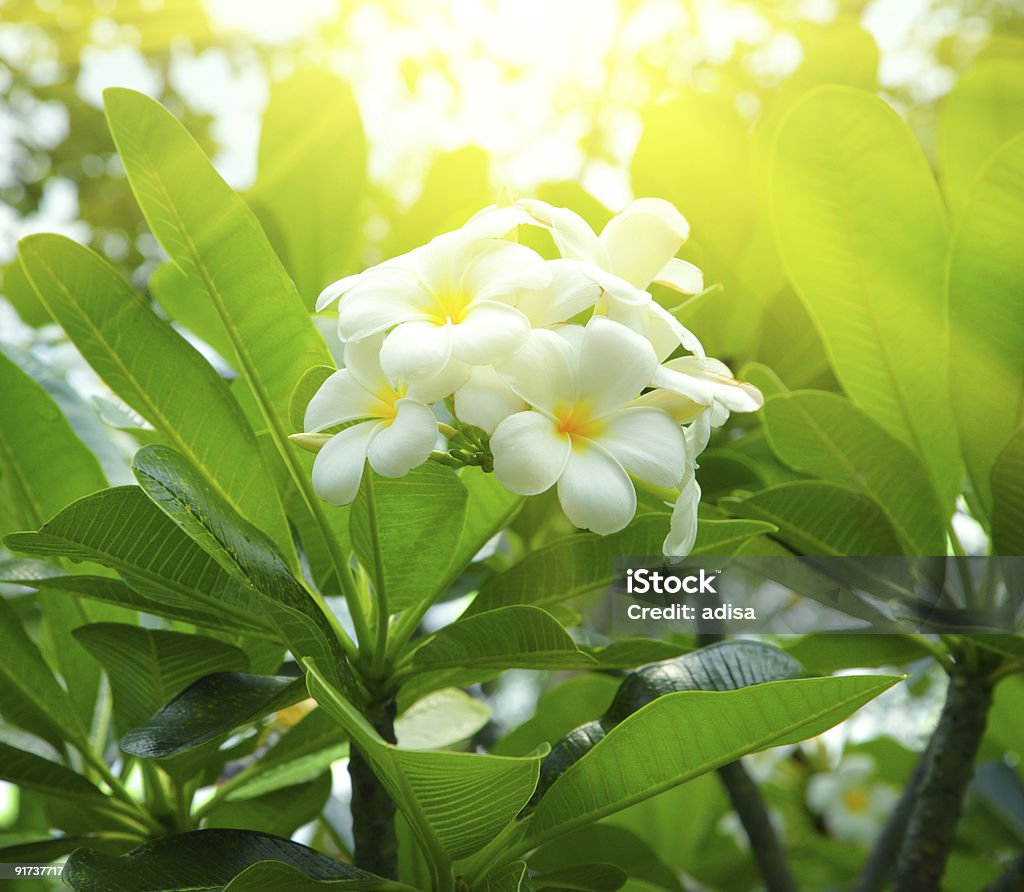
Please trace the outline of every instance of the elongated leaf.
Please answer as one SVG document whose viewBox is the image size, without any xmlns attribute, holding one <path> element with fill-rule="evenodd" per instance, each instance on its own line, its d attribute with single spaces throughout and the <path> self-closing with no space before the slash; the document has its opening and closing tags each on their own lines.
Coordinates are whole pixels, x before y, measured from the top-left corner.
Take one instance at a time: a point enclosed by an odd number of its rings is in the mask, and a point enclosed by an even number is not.
<svg viewBox="0 0 1024 892">
<path fill-rule="evenodd" d="M 134 193 L 155 237 L 200 293 L 212 303 L 232 346 L 232 360 L 245 380 L 264 419 L 271 440 L 291 478 L 311 535 L 314 529 L 330 548 L 336 564 L 342 558 L 333 551 L 333 535 L 323 505 L 313 491 L 311 478 L 312 456 L 293 447 L 287 440 L 289 399 L 295 383 L 313 366 L 333 364 L 327 348 L 306 311 L 295 288 L 252 212 L 219 176 L 192 137 L 168 111 L 147 96 L 116 87 L 104 93 L 108 122 Z"/>
<path fill-rule="evenodd" d="M 781 460 L 795 469 L 864 493 L 881 506 L 909 553 L 940 554 L 945 552 L 945 521 L 941 507 L 930 484 L 927 472 L 911 449 L 891 435 L 866 413 L 841 396 L 822 392 L 802 391 L 768 398 L 762 413 L 762 419 L 772 449 Z"/>
<path fill-rule="evenodd" d="M 206 828 L 230 828 L 254 830 L 288 838 L 301 826 L 316 819 L 326 804 L 331 792 L 331 775 L 329 769 L 324 769 L 322 773 L 313 779 L 299 784 L 247 799 L 243 802 L 223 802 L 207 812 L 205 822 Z"/>
<path fill-rule="evenodd" d="M 470 738 L 488 724 L 491 717 L 491 711 L 487 704 L 457 688 L 446 688 L 426 695 L 408 708 L 395 720 L 395 730 L 398 746 L 404 749 L 419 750 L 443 749 Z"/>
<path fill-rule="evenodd" d="M 516 861 L 491 872 L 485 879 L 483 885 L 484 892 L 536 892 L 531 880 L 526 863 L 522 861 Z"/>
<path fill-rule="evenodd" d="M 192 346 L 153 312 L 144 299 L 100 256 L 61 235 L 35 235 L 22 240 L 19 245 L 20 258 L 39 295 L 87 361 L 115 393 L 159 431 L 165 441 L 191 460 L 209 484 L 237 510 L 273 539 L 286 555 L 292 551 L 291 533 L 275 491 L 264 483 L 267 473 L 253 433 L 223 380 Z"/>
<path fill-rule="evenodd" d="M 31 753 L 0 743 L 0 778 L 16 785 L 20 788 L 79 802 L 105 804 L 106 795 L 83 776 L 68 768 Z"/>
<path fill-rule="evenodd" d="M 58 750 L 63 749 L 63 740 L 82 741 L 87 737 L 77 718 L 67 693 L 58 683 L 34 643 L 30 640 L 17 616 L 5 598 L 0 597 L 0 667 L 0 716 L 6 722 L 29 731 L 50 743 Z"/>
<path fill-rule="evenodd" d="M 942 272 L 949 243 L 944 210 L 927 162 L 903 120 L 876 95 L 850 88 L 820 87 L 795 103 L 780 126 L 771 169 L 772 200 L 777 238 L 787 273 L 823 334 L 837 377 L 856 404 L 922 457 L 943 506 L 951 506 L 961 480 L 948 395 L 947 316 L 944 306 Z"/>
<path fill-rule="evenodd" d="M 994 499 L 992 521 L 993 544 L 997 553 L 1004 555 L 1024 555 L 1024 426 L 1021 426 L 1001 451 L 992 469 L 991 482 Z"/>
<path fill-rule="evenodd" d="M 235 361 L 231 338 L 220 318 L 216 307 L 208 299 L 204 290 L 196 284 L 172 261 L 166 261 L 155 268 L 148 282 L 150 295 L 174 322 L 186 328 L 212 348 L 229 364 Z"/>
<path fill-rule="evenodd" d="M 468 495 L 465 513 L 465 520 L 458 546 L 453 557 L 449 576 L 461 571 L 488 542 L 493 536 L 505 528 L 523 504 L 523 498 L 509 491 L 499 483 L 493 473 L 486 473 L 476 466 L 460 469 L 458 476 Z"/>
<path fill-rule="evenodd" d="M 452 668 L 487 668 L 566 669 L 594 665 L 596 661 L 580 650 L 558 622 L 542 609 L 527 605 L 514 605 L 471 616 L 442 628 L 415 651 L 411 665 L 418 671 L 429 671 Z"/>
<path fill-rule="evenodd" d="M 366 169 L 366 148 L 359 111 L 350 87 L 326 70 L 306 70 L 274 85 L 263 119 L 259 149 L 258 176 L 251 196 L 261 212 L 271 214 L 282 237 L 279 251 L 307 307 L 312 308 L 321 289 L 350 271 L 361 237 Z"/>
<path fill-rule="evenodd" d="M 508 570 L 488 580 L 465 613 L 472 615 L 512 604 L 530 604 L 541 607 L 603 588 L 611 583 L 613 576 L 613 560 L 620 556 L 660 555 L 664 538 L 668 531 L 669 515 L 665 514 L 640 515 L 622 532 L 603 537 L 596 534 L 586 533 L 569 535 L 533 552 Z"/>
<path fill-rule="evenodd" d="M 731 691 L 686 691 L 662 696 L 619 724 L 582 759 L 566 770 L 541 800 L 530 822 L 528 843 L 536 844 L 587 824 L 736 759 L 745 754 L 806 739 L 832 727 L 901 679 L 890 676 L 844 676 L 840 677 L 784 680 Z"/>
<path fill-rule="evenodd" d="M 184 609 L 197 605 L 238 621 L 240 630 L 268 629 L 254 606 L 254 597 L 156 507 L 137 486 L 108 489 L 75 502 L 42 527 L 39 533 L 16 534 L 6 537 L 6 545 L 13 550 L 46 557 L 66 555 L 72 559 L 94 561 L 116 570 L 128 584 L 149 599 Z"/>
<path fill-rule="evenodd" d="M 1006 58 L 978 62 L 963 74 L 951 92 L 941 102 L 937 121 L 938 163 L 941 183 L 953 217 L 958 217 L 966 210 L 974 179 L 990 155 L 1007 140 L 1024 130 L 1024 61 Z"/>
<path fill-rule="evenodd" d="M 248 669 L 248 659 L 242 651 L 226 643 L 204 636 L 171 631 L 146 629 L 115 623 L 100 623 L 79 627 L 74 634 L 78 640 L 106 670 L 112 688 L 115 717 L 120 728 L 126 731 L 146 721 L 163 705 L 199 678 L 215 672 L 228 671 L 243 672 Z"/>
<path fill-rule="evenodd" d="M 777 538 L 798 553 L 809 555 L 894 555 L 904 552 L 900 540 L 880 507 L 869 498 L 846 488 L 820 481 L 799 481 L 768 488 L 743 500 L 727 499 L 721 503 L 727 510 L 738 515 L 767 521 L 778 527 Z"/>
<path fill-rule="evenodd" d="M 813 673 L 824 674 L 843 669 L 903 665 L 910 661 L 927 656 L 931 653 L 921 639 L 911 635 L 844 633 L 815 633 L 801 636 L 786 647 L 786 651 Z"/>
<path fill-rule="evenodd" d="M 771 523 L 760 520 L 701 520 L 698 525 L 697 537 L 689 556 L 694 557 L 702 555 L 725 556 L 737 553 L 740 549 L 757 536 L 773 533 L 776 529 Z"/>
<path fill-rule="evenodd" d="M 350 702 L 327 682 L 314 662 L 307 660 L 305 664 L 310 693 L 335 717 L 369 761 L 375 773 L 410 823 L 426 853 L 438 865 L 470 855 L 489 841 L 516 816 L 529 799 L 537 783 L 540 755 L 518 758 L 447 752 L 428 752 L 405 750 L 385 743 Z"/>
<path fill-rule="evenodd" d="M 224 887 L 224 892 L 294 892 L 330 892 L 334 890 L 377 892 L 418 892 L 412 887 L 393 881 L 378 878 L 364 879 L 357 878 L 343 879 L 313 879 L 296 867 L 277 861 L 263 861 L 249 867 Z"/>
<path fill-rule="evenodd" d="M 262 716 L 300 701 L 307 696 L 302 679 L 282 676 L 260 676 L 231 672 L 218 672 L 199 679 L 160 708 L 145 724 L 133 729 L 121 739 L 120 746 L 126 752 L 143 758 L 166 759 L 192 750 Z"/>
<path fill-rule="evenodd" d="M 984 511 L 991 512 L 993 498 L 989 475 L 996 458 L 1024 419 L 1024 323 L 1021 295 L 1024 287 L 1024 134 L 1007 142 L 990 158 L 975 181 L 954 239 L 949 264 L 948 286 L 951 319 L 954 335 L 951 348 L 952 397 L 967 470 Z"/>
<path fill-rule="evenodd" d="M 262 596 L 260 603 L 270 612 L 290 650 L 297 656 L 317 656 L 331 661 L 328 665 L 340 665 L 345 659 L 326 615 L 308 590 L 294 577 L 271 541 L 230 508 L 182 456 L 167 447 L 149 445 L 138 452 L 133 462 L 133 469 L 142 487 L 163 511 L 235 578 Z"/>
<path fill-rule="evenodd" d="M 586 865 L 579 865 L 535 875 L 532 879 L 535 888 L 540 892 L 544 890 L 570 890 L 570 892 L 614 892 L 625 884 L 628 875 L 620 868 L 606 863 L 593 863 Z"/>
<path fill-rule="evenodd" d="M 394 612 L 436 597 L 449 577 L 449 569 L 457 552 L 465 523 L 467 492 L 452 469 L 428 462 L 400 479 L 387 479 L 367 470 L 359 495 L 353 505 L 350 518 L 351 539 L 355 552 L 378 586 L 383 585 L 390 611 Z M 377 579 L 376 549 L 382 558 L 383 579 Z M 373 512 L 370 508 L 368 487 L 372 487 Z"/>
<path fill-rule="evenodd" d="M 63 877 L 66 883 L 80 892 L 219 892 L 239 873 L 257 863 L 269 861 L 282 862 L 315 879 L 374 879 L 373 875 L 337 861 L 298 843 L 260 832 L 243 830 L 215 829 L 195 831 L 167 837 L 137 848 L 120 857 L 113 857 L 83 848 L 74 852 L 65 865 Z"/>
</svg>

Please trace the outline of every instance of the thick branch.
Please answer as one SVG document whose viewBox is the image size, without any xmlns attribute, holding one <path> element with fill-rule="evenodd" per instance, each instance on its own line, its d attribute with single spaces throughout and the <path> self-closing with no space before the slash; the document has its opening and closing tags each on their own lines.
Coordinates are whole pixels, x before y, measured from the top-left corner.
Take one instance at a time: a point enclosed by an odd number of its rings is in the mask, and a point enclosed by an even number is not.
<svg viewBox="0 0 1024 892">
<path fill-rule="evenodd" d="M 355 863 L 359 867 L 389 879 L 397 879 L 397 839 L 394 822 L 396 807 L 388 793 L 373 772 L 363 754 L 351 743 L 350 748 L 349 771 L 352 787 L 352 809 Z M 393 699 L 386 703 L 373 703 L 367 710 L 367 718 L 382 737 L 393 744 L 396 740 L 394 730 L 395 704 Z"/>
<path fill-rule="evenodd" d="M 989 669 L 985 667 L 973 669 L 961 662 L 953 668 L 938 725 L 929 744 L 923 778 L 897 862 L 892 892 L 932 892 L 938 890 L 953 843 L 963 804 L 964 794 L 973 774 L 974 762 L 985 728 L 992 699 L 992 687 L 986 676 Z"/>
<path fill-rule="evenodd" d="M 759 789 L 739 760 L 719 768 L 718 772 L 750 842 L 752 850 L 768 892 L 795 892 L 798 888 L 796 880 L 790 869 L 783 846 L 775 831 Z"/>
</svg>

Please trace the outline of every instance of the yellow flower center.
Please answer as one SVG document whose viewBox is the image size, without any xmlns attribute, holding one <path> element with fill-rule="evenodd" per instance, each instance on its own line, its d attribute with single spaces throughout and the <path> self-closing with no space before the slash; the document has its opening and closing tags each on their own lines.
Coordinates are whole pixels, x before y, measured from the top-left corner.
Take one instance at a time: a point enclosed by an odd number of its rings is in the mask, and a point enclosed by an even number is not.
<svg viewBox="0 0 1024 892">
<path fill-rule="evenodd" d="M 592 439 L 599 435 L 603 426 L 600 421 L 592 418 L 589 405 L 583 402 L 578 402 L 563 406 L 557 407 L 554 413 L 557 431 L 561 434 L 569 436 L 574 442 L 579 438 Z"/>
<path fill-rule="evenodd" d="M 458 324 L 464 320 L 467 308 L 473 298 L 464 291 L 457 290 L 434 293 L 434 306 L 428 309 L 432 321 L 439 325 L 443 325 L 450 320 L 454 324 Z"/>
<path fill-rule="evenodd" d="M 393 388 L 384 388 L 380 391 L 374 394 L 384 404 L 386 408 L 381 411 L 380 418 L 385 421 L 393 421 L 397 415 L 397 408 L 395 404 L 401 399 L 405 397 L 407 390 L 407 384 L 400 383 Z"/>
<path fill-rule="evenodd" d="M 856 813 L 860 813 L 867 810 L 868 802 L 868 798 L 865 792 L 860 789 L 848 789 L 844 794 L 843 800 L 846 808 L 849 812 Z"/>
</svg>

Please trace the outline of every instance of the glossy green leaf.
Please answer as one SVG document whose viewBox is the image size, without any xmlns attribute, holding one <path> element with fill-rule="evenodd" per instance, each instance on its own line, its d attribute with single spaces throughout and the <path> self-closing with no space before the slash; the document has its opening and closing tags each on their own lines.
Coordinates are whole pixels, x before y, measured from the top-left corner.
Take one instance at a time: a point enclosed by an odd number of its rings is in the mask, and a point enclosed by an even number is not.
<svg viewBox="0 0 1024 892">
<path fill-rule="evenodd" d="M 904 121 L 880 98 L 867 92 L 841 87 L 819 87 L 794 104 L 780 126 L 771 167 L 772 204 L 776 234 L 786 270 L 825 339 L 837 377 L 854 402 L 922 457 L 943 506 L 950 506 L 961 484 L 948 392 L 947 316 L 943 298 L 943 270 L 949 242 L 944 209 L 928 163 Z"/>
<path fill-rule="evenodd" d="M 698 524 L 697 537 L 688 557 L 695 557 L 703 555 L 724 556 L 735 554 L 754 538 L 775 532 L 773 523 L 762 520 L 702 520 Z"/>
<path fill-rule="evenodd" d="M 137 487 L 118 487 L 99 492 L 73 503 L 35 533 L 13 534 L 4 541 L 12 550 L 45 557 L 66 556 L 76 560 L 94 561 L 117 571 L 131 587 L 150 600 L 186 610 L 194 605 L 236 621 L 239 631 L 262 630 L 267 635 L 271 628 L 254 609 L 254 596 L 186 535 Z"/>
<path fill-rule="evenodd" d="M 149 759 L 165 759 L 182 754 L 205 744 L 269 713 L 284 708 L 302 700 L 307 696 L 302 679 L 282 676 L 260 676 L 231 672 L 217 672 L 199 679 L 160 707 L 145 723 L 129 731 L 120 741 L 121 749 L 130 754 Z"/>
<path fill-rule="evenodd" d="M 306 306 L 312 308 L 321 289 L 350 271 L 361 239 L 366 170 L 366 147 L 359 111 L 352 92 L 346 83 L 328 71 L 307 69 L 273 85 L 263 118 L 259 149 L 257 180 L 249 196 L 262 214 L 269 214 L 277 225 L 271 232 L 280 234 L 280 243 L 274 242 Z"/>
<path fill-rule="evenodd" d="M 904 634 L 836 633 L 814 633 L 801 636 L 785 647 L 786 651 L 806 667 L 809 672 L 816 674 L 828 674 L 842 669 L 899 666 L 930 655 L 932 651 L 916 636 Z"/>
<path fill-rule="evenodd" d="M 879 506 L 866 496 L 834 484 L 821 481 L 798 481 L 769 488 L 744 499 L 725 499 L 722 504 L 732 513 L 769 522 L 779 528 L 774 536 L 798 553 L 808 555 L 894 555 L 903 553 L 903 547 L 892 526 Z"/>
<path fill-rule="evenodd" d="M 354 892 L 418 892 L 412 887 L 393 881 L 378 878 L 322 879 L 313 879 L 297 867 L 278 861 L 263 861 L 249 867 L 224 887 L 224 892 L 295 892 L 330 892 L 334 890 Z M 356 875 L 366 873 L 349 868 Z"/>
<path fill-rule="evenodd" d="M 517 861 L 492 871 L 484 880 L 482 886 L 483 892 L 535 892 L 535 888 L 532 883 L 526 863 L 521 861 Z"/>
<path fill-rule="evenodd" d="M 767 400 L 761 416 L 771 447 L 779 459 L 795 469 L 863 493 L 873 499 L 883 509 L 910 554 L 942 554 L 945 550 L 945 517 L 920 460 L 910 448 L 890 434 L 867 414 L 842 396 L 823 392 L 801 391 L 773 396 Z"/>
<path fill-rule="evenodd" d="M 166 261 L 155 268 L 148 282 L 149 293 L 155 301 L 174 322 L 186 328 L 215 350 L 229 364 L 235 361 L 232 340 L 219 315 L 216 306 L 207 298 L 204 290 L 193 282 L 173 261 Z"/>
<path fill-rule="evenodd" d="M 20 258 L 40 297 L 93 369 L 121 399 L 156 428 L 165 442 L 190 459 L 212 488 L 272 539 L 285 554 L 292 552 L 291 534 L 275 490 L 264 485 L 267 472 L 253 433 L 224 381 L 191 345 L 153 312 L 147 302 L 101 257 L 64 236 L 43 234 L 28 237 L 19 243 Z"/>
<path fill-rule="evenodd" d="M 446 581 L 462 535 L 468 496 L 457 475 L 449 468 L 428 462 L 399 479 L 384 478 L 367 469 L 358 497 L 351 508 L 350 523 L 351 541 L 356 554 L 377 585 L 385 590 L 389 611 L 395 612 L 436 598 Z M 377 579 L 378 568 L 376 554 L 379 550 L 383 579 Z M 372 487 L 373 511 L 370 505 L 368 487 Z"/>
<path fill-rule="evenodd" d="M 949 261 L 948 293 L 954 336 L 951 346 L 953 404 L 966 466 L 983 511 L 992 511 L 993 496 L 988 475 L 1010 437 L 1024 421 L 1024 315 L 1021 311 L 1021 295 L 1024 282 L 1024 133 L 1006 143 L 988 160 L 975 180 L 955 235 Z"/>
<path fill-rule="evenodd" d="M 249 667 L 247 656 L 236 647 L 209 637 L 170 631 L 146 629 L 115 623 L 96 623 L 75 629 L 74 636 L 105 669 L 112 689 L 114 714 L 119 728 L 125 731 L 145 722 L 164 704 L 204 675 L 224 671 L 245 672 Z"/>
<path fill-rule="evenodd" d="M 137 452 L 132 467 L 142 487 L 160 508 L 232 576 L 262 597 L 260 602 L 271 614 L 290 650 L 297 656 L 316 656 L 332 661 L 329 665 L 340 665 L 344 658 L 327 615 L 308 590 L 293 575 L 272 542 L 233 510 L 206 482 L 183 457 L 168 447 L 148 446 Z"/>
<path fill-rule="evenodd" d="M 546 611 L 530 605 L 513 605 L 470 616 L 448 625 L 432 635 L 416 650 L 412 658 L 411 669 L 418 672 L 454 668 L 482 668 L 567 669 L 592 667 L 596 661 L 580 650 L 561 625 Z"/>
<path fill-rule="evenodd" d="M 1024 555 L 1024 425 L 1017 430 L 997 457 L 991 473 L 991 483 L 993 495 L 992 534 L 995 551 L 1002 555 Z"/>
<path fill-rule="evenodd" d="M 990 155 L 1007 140 L 1024 130 L 1024 61 L 1006 58 L 980 61 L 964 72 L 954 87 L 941 101 L 937 123 L 937 157 L 940 179 L 952 215 L 957 218 L 966 210 L 974 180 Z"/>
<path fill-rule="evenodd" d="M 567 890 L 567 892 L 614 892 L 622 887 L 627 879 L 627 874 L 620 868 L 612 864 L 598 862 L 585 865 L 579 865 L 569 868 L 564 868 L 534 875 L 531 880 L 538 891 L 546 890 Z"/>
<path fill-rule="evenodd" d="M 592 533 L 572 534 L 530 553 L 518 563 L 487 581 L 467 610 L 467 616 L 515 604 L 530 604 L 541 607 L 606 587 L 613 580 L 613 560 L 624 555 L 659 555 L 668 529 L 669 515 L 665 514 L 640 515 L 622 532 L 603 537 Z"/>
<path fill-rule="evenodd" d="M 491 710 L 486 703 L 457 688 L 446 688 L 426 695 L 400 714 L 395 722 L 395 730 L 398 746 L 404 749 L 417 750 L 443 749 L 470 738 L 487 725 L 491 717 Z"/>
<path fill-rule="evenodd" d="M 315 820 L 324 808 L 331 792 L 331 774 L 327 767 L 320 775 L 311 780 L 237 802 L 224 802 L 206 812 L 204 827 L 209 828 L 233 828 L 259 831 L 286 838 L 290 836 L 301 826 Z"/>
<path fill-rule="evenodd" d="M 0 778 L 23 789 L 82 803 L 106 804 L 107 796 L 91 782 L 71 769 L 28 752 L 0 743 Z"/>
<path fill-rule="evenodd" d="M 293 841 L 263 833 L 244 830 L 216 829 L 197 831 L 166 837 L 139 847 L 120 857 L 114 857 L 83 848 L 74 852 L 64 866 L 63 881 L 79 892 L 220 892 L 239 873 L 259 862 L 280 861 L 315 879 L 375 879 L 372 875 L 335 860 Z"/>
<path fill-rule="evenodd" d="M 216 172 L 192 137 L 166 109 L 144 95 L 121 88 L 110 88 L 103 94 L 108 122 L 131 186 L 154 235 L 197 290 L 212 304 L 233 348 L 228 359 L 235 364 L 251 392 L 273 443 L 300 499 L 296 509 L 310 517 L 309 532 L 333 544 L 333 535 L 323 505 L 313 491 L 311 477 L 312 457 L 287 441 L 289 400 L 295 384 L 312 366 L 333 364 L 329 352 L 253 213 Z M 342 556 L 332 549 L 332 563 L 341 564 Z"/>
<path fill-rule="evenodd" d="M 587 824 L 750 753 L 816 736 L 844 719 L 901 679 L 890 676 L 846 676 L 776 681 L 732 691 L 688 691 L 663 695 L 619 724 L 582 759 L 575 763 L 560 777 L 541 800 L 531 820 L 527 845 L 535 845 Z"/>
<path fill-rule="evenodd" d="M 309 691 L 324 708 L 334 716 L 367 758 L 374 772 L 408 820 L 425 851 L 437 867 L 443 868 L 450 861 L 470 855 L 484 845 L 513 820 L 529 799 L 537 783 L 540 755 L 518 758 L 450 752 L 429 752 L 405 750 L 385 743 L 353 705 L 326 680 L 314 662 L 306 660 Z"/>
</svg>

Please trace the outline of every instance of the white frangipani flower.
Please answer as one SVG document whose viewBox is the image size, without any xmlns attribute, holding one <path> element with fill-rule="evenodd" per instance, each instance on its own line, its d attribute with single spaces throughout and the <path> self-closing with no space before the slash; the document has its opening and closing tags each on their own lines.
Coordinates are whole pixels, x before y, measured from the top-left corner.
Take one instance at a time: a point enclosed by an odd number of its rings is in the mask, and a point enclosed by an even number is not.
<svg viewBox="0 0 1024 892">
<path fill-rule="evenodd" d="M 720 427 L 728 419 L 730 412 L 752 412 L 762 408 L 764 401 L 763 395 L 754 385 L 734 378 L 730 369 L 719 360 L 708 357 L 687 356 L 671 360 L 659 367 L 652 381 L 659 389 L 651 391 L 640 398 L 640 402 L 665 409 L 683 424 L 697 417 L 711 407 L 711 427 Z"/>
<path fill-rule="evenodd" d="M 321 294 L 316 307 L 320 311 L 339 298 L 338 330 L 342 342 L 356 341 L 381 332 L 387 332 L 380 353 L 381 367 L 390 377 L 416 383 L 455 368 L 468 378 L 468 366 L 489 364 L 512 355 L 525 341 L 531 329 L 530 319 L 514 307 L 520 291 L 543 289 L 552 282 L 552 272 L 547 262 L 529 248 L 502 239 L 478 238 L 467 232 L 458 231 L 441 236 L 405 255 L 333 284 Z"/>
<path fill-rule="evenodd" d="M 451 392 L 453 380 L 440 376 L 409 387 L 394 383 L 381 370 L 379 356 L 384 335 L 378 334 L 346 345 L 344 354 L 346 366 L 326 379 L 307 406 L 303 423 L 307 433 L 316 433 L 338 425 L 359 421 L 335 434 L 319 450 L 312 471 L 314 489 L 321 498 L 336 505 L 348 504 L 356 497 L 365 461 L 381 476 L 400 477 L 427 460 L 437 441 L 438 433 L 437 419 L 428 405 Z"/>
<path fill-rule="evenodd" d="M 623 529 L 636 513 L 636 494 L 629 473 L 659 486 L 675 486 L 685 470 L 685 445 L 680 427 L 667 413 L 655 408 L 632 405 L 632 401 L 648 385 L 658 362 L 648 341 L 623 326 L 602 317 L 593 317 L 585 329 L 535 330 L 520 352 L 497 368 L 502 378 L 532 409 L 508 416 L 497 427 L 490 442 L 497 479 L 509 490 L 524 495 L 538 494 L 557 484 L 558 497 L 565 514 L 574 525 L 605 534 Z"/>
<path fill-rule="evenodd" d="M 711 411 L 706 409 L 684 430 L 686 465 L 678 496 L 673 506 L 669 533 L 663 543 L 663 554 L 670 558 L 682 558 L 689 554 L 696 540 L 698 524 L 698 509 L 701 496 L 701 489 L 696 479 L 697 459 L 707 446 L 711 430 Z"/>
<path fill-rule="evenodd" d="M 830 832 L 838 839 L 868 845 L 872 844 L 883 826 L 899 797 L 892 787 L 873 778 L 874 760 L 867 755 L 854 754 L 845 757 L 834 771 L 815 774 L 809 780 L 807 790 L 808 805 L 822 816 Z"/>
</svg>

